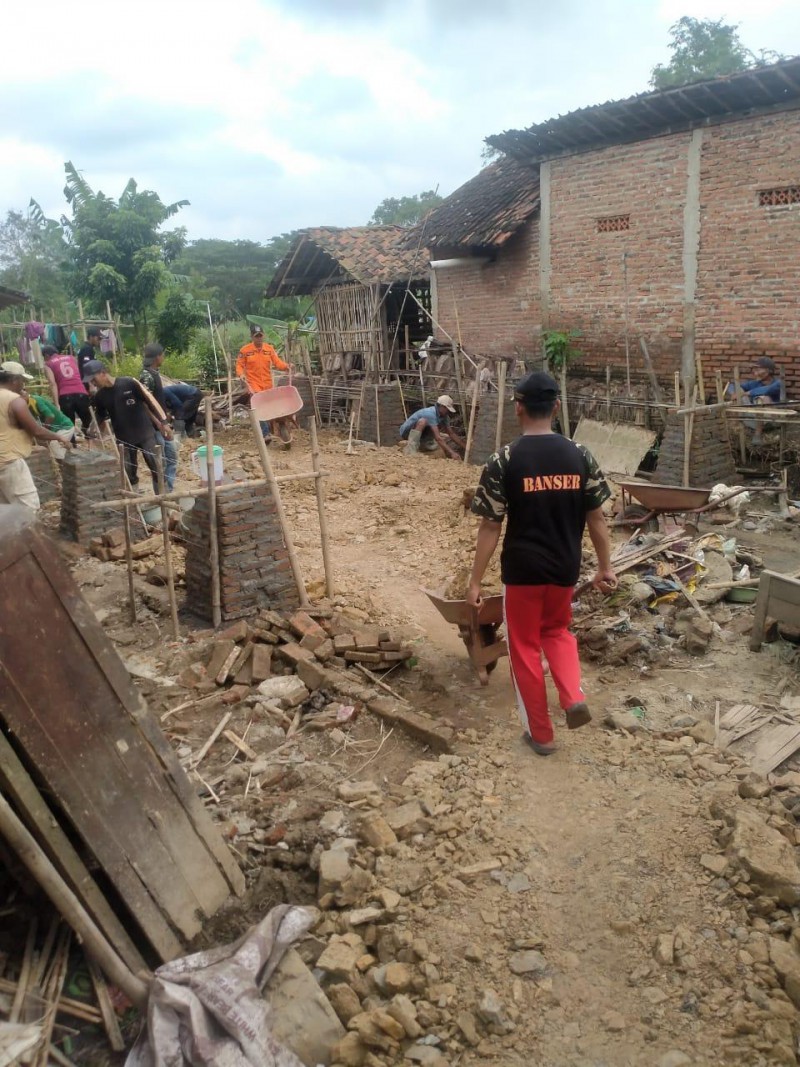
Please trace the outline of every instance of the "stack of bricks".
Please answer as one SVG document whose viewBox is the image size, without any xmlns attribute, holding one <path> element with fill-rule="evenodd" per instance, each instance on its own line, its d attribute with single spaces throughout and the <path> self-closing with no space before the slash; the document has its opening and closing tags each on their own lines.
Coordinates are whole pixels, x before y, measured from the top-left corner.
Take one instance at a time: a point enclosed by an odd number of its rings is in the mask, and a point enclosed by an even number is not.
<svg viewBox="0 0 800 1067">
<path fill-rule="evenodd" d="M 58 499 L 60 495 L 58 467 L 47 447 L 35 447 L 26 461 L 38 493 L 40 502 L 43 505 L 53 500 Z"/>
<path fill-rule="evenodd" d="M 690 446 L 688 485 L 697 488 L 710 488 L 719 483 L 728 483 L 735 477 L 735 465 L 731 450 L 725 415 L 720 408 L 712 408 L 705 411 L 701 408 L 695 412 Z M 659 484 L 679 486 L 684 485 L 685 445 L 685 435 L 691 416 L 679 416 L 673 412 L 668 415 L 666 427 L 660 448 L 658 462 L 653 481 Z"/>
<path fill-rule="evenodd" d="M 66 538 L 85 544 L 113 529 L 120 527 L 123 513 L 119 508 L 97 508 L 92 506 L 105 500 L 118 499 L 122 496 L 118 457 L 113 453 L 102 451 L 69 450 L 61 465 L 62 489 L 60 532 Z M 130 515 L 132 539 L 138 540 L 148 535 L 140 519 L 136 510 L 131 509 Z"/>
<path fill-rule="evenodd" d="M 285 609 L 297 605 L 299 600 L 274 501 L 268 487 L 235 489 L 219 494 L 216 501 L 222 620 L 230 620 L 252 615 L 263 609 Z M 212 619 L 210 551 L 210 522 L 207 496 L 200 496 L 187 518 L 188 542 L 185 565 L 188 609 L 201 618 Z"/>
<path fill-rule="evenodd" d="M 382 446 L 395 446 L 400 439 L 399 430 L 406 417 L 403 399 L 401 383 L 396 381 L 391 383 L 378 385 L 367 383 L 362 386 L 360 415 L 357 435 L 360 440 L 375 443 Z"/>
<path fill-rule="evenodd" d="M 483 465 L 496 450 L 495 446 L 498 412 L 498 393 L 494 393 L 482 395 L 475 416 L 472 445 L 469 458 L 471 463 Z M 504 401 L 503 420 L 501 430 L 501 446 L 510 442 L 520 435 L 519 423 L 516 417 L 514 400 L 508 395 Z"/>
</svg>

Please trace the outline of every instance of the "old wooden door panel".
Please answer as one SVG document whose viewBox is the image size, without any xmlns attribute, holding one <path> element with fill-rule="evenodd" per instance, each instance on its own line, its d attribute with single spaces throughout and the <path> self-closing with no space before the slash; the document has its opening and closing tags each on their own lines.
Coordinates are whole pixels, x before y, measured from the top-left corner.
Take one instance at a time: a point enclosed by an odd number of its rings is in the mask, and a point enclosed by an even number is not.
<svg viewBox="0 0 800 1067">
<path fill-rule="evenodd" d="M 56 548 L 46 539 L 38 535 L 30 541 L 30 549 L 46 573 L 53 591 L 83 638 L 87 649 L 94 657 L 106 681 L 152 749 L 156 760 L 164 766 L 167 788 L 175 793 L 198 835 L 193 844 L 194 850 L 202 846 L 220 869 L 231 890 L 240 895 L 244 892 L 245 882 L 242 873 L 181 766 L 172 748 L 147 710 L 126 669 L 73 580 L 61 567 Z M 200 887 L 204 907 L 211 913 L 226 899 L 227 893 L 214 883 Z"/>
<path fill-rule="evenodd" d="M 0 790 L 11 799 L 26 826 L 38 839 L 45 852 L 68 883 L 86 905 L 87 909 L 113 946 L 134 973 L 145 968 L 145 962 L 120 921 L 105 898 L 15 753 L 4 733 L 0 729 Z"/>
<path fill-rule="evenodd" d="M 71 622 L 37 560 L 31 554 L 18 558 L 4 573 L 4 589 L 14 591 L 15 602 L 26 604 L 26 627 L 6 627 L 2 639 L 2 655 L 9 691 L 2 715 L 56 792 L 67 814 L 132 909 L 161 955 L 174 956 L 182 947 L 170 929 L 167 916 L 185 938 L 198 932 L 202 915 L 212 913 L 229 891 L 221 874 L 206 852 L 198 848 L 194 829 L 165 780 L 164 771 L 152 757 L 130 717 L 120 713 L 117 698 L 104 673 L 86 654 L 83 637 Z"/>
</svg>

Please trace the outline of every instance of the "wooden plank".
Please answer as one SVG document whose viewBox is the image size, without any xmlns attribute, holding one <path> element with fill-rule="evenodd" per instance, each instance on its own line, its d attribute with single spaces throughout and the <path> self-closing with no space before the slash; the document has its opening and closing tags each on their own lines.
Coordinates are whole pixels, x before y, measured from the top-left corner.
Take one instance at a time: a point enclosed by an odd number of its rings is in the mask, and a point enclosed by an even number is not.
<svg viewBox="0 0 800 1067">
<path fill-rule="evenodd" d="M 141 726 L 149 720 L 120 661 L 51 546 L 33 530 L 28 537 L 30 551 L 4 574 L 35 609 L 38 630 L 52 643 L 51 657 L 34 657 L 29 635 L 10 627 L 0 635 L 0 659 L 14 665 L 14 677 L 8 676 L 11 699 L 1 712 L 61 802 L 64 810 L 113 882 L 163 959 L 175 957 L 183 947 L 175 931 L 187 938 L 199 931 L 203 915 L 212 914 L 228 896 L 229 886 L 217 863 L 212 862 L 207 842 L 214 830 L 199 841 L 195 820 L 176 799 L 176 785 L 186 778 L 179 769 L 167 776 L 149 744 L 143 742 Z M 120 702 L 128 716 L 109 713 Z M 49 702 L 42 699 L 42 691 L 59 695 Z M 169 747 L 161 736 L 159 748 Z"/>
<path fill-rule="evenodd" d="M 800 626 L 800 580 L 773 571 L 764 571 L 760 577 L 759 590 L 755 608 L 753 627 L 751 634 L 750 647 L 751 651 L 759 651 L 765 635 L 766 622 L 768 618 L 794 626 Z"/>
<path fill-rule="evenodd" d="M 576 443 L 584 445 L 592 452 L 602 470 L 628 476 L 635 474 L 642 460 L 653 445 L 657 437 L 656 433 L 638 426 L 597 421 L 581 416 L 573 438 Z"/>
<path fill-rule="evenodd" d="M 245 889 L 244 876 L 179 762 L 176 753 L 165 737 L 156 721 L 147 710 L 119 656 L 68 572 L 64 568 L 59 554 L 50 541 L 39 534 L 25 539 L 28 547 L 47 574 L 51 587 L 83 639 L 83 649 L 93 656 L 113 694 L 128 714 L 138 733 L 143 735 L 150 749 L 160 765 L 160 776 L 165 779 L 165 786 L 180 802 L 182 809 L 211 860 L 219 869 L 232 891 L 241 896 Z M 205 910 L 211 915 L 224 900 L 226 895 L 217 894 L 206 901 Z M 0 558 L 0 573 L 4 570 Z"/>
<path fill-rule="evenodd" d="M 120 921 L 111 908 L 58 822 L 54 814 L 47 805 L 20 761 L 4 734 L 0 730 L 0 788 L 12 800 L 22 820 L 38 840 L 43 850 L 128 966 L 135 972 L 146 969 L 145 962 Z"/>
<path fill-rule="evenodd" d="M 787 725 L 783 724 L 777 724 L 766 730 L 763 737 L 759 739 L 750 761 L 754 771 L 765 776 L 790 757 L 800 748 L 800 725 L 796 724 Z"/>
<path fill-rule="evenodd" d="M 89 955 L 85 957 L 88 970 L 94 987 L 104 1026 L 112 1051 L 120 1052 L 125 1049 L 125 1043 L 105 979 L 100 969 Z"/>
</svg>

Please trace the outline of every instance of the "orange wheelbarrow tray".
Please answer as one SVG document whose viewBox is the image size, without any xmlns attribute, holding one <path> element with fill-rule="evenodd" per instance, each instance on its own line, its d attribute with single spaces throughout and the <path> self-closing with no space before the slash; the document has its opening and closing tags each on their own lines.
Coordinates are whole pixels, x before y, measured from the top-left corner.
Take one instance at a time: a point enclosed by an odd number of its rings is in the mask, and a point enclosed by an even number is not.
<svg viewBox="0 0 800 1067">
<path fill-rule="evenodd" d="M 503 595 L 495 595 L 484 598 L 479 610 L 471 609 L 463 599 L 448 599 L 430 590 L 422 589 L 445 620 L 458 626 L 472 664 L 482 685 L 488 685 L 488 676 L 495 667 L 498 659 L 509 654 L 505 640 L 497 639 L 496 628 L 503 620 Z"/>
<path fill-rule="evenodd" d="M 271 421 L 290 417 L 298 413 L 303 407 L 303 400 L 297 388 L 292 385 L 284 385 L 254 393 L 251 397 L 251 407 L 256 413 L 260 421 Z"/>
</svg>

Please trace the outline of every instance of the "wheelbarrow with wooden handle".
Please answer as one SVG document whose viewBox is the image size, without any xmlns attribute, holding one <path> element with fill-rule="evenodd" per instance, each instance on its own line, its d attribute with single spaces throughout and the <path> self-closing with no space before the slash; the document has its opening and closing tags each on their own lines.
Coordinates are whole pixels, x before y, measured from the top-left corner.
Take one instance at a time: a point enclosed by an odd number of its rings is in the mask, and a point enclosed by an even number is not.
<svg viewBox="0 0 800 1067">
<path fill-rule="evenodd" d="M 422 589 L 445 620 L 458 626 L 460 635 L 465 644 L 471 662 L 482 685 L 488 684 L 490 674 L 495 667 L 498 659 L 509 654 L 506 641 L 497 637 L 497 630 L 503 619 L 503 595 L 494 595 L 483 598 L 479 608 L 471 608 L 464 599 L 448 599 L 428 589 Z"/>
</svg>

